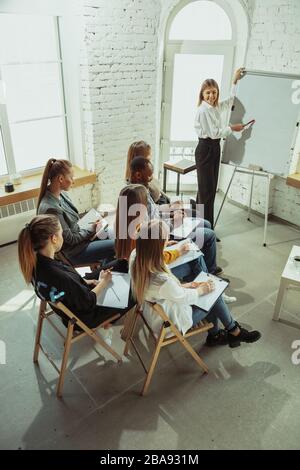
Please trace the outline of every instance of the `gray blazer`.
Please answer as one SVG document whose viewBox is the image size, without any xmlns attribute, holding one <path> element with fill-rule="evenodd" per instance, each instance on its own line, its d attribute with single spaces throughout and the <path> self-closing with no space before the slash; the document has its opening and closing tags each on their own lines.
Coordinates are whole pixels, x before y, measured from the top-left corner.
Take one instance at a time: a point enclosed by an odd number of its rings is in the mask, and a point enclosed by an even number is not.
<svg viewBox="0 0 300 470">
<path fill-rule="evenodd" d="M 74 256 L 81 252 L 89 243 L 91 238 L 94 234 L 93 230 L 81 229 L 78 224 L 80 217 L 77 209 L 73 204 L 70 198 L 65 193 L 61 193 L 60 199 L 56 198 L 51 192 L 47 190 L 41 202 L 37 212 L 39 214 L 52 214 L 57 216 L 61 224 L 63 231 L 63 235 L 64 241 L 62 249 L 67 256 Z"/>
</svg>

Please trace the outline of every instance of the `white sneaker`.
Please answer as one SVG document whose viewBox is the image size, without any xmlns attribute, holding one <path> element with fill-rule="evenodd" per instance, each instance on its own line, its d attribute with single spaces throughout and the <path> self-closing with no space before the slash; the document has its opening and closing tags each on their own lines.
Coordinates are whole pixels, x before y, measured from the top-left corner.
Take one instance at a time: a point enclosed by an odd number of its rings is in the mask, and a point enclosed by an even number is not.
<svg viewBox="0 0 300 470">
<path fill-rule="evenodd" d="M 233 303 L 237 301 L 237 298 L 236 297 L 232 297 L 228 296 L 225 294 L 223 294 L 222 297 L 225 303 L 228 304 Z"/>
<path fill-rule="evenodd" d="M 101 332 L 99 332 L 101 336 L 107 345 L 111 346 L 112 344 L 113 332 L 113 328 L 112 327 L 105 329 L 101 329 Z"/>
</svg>

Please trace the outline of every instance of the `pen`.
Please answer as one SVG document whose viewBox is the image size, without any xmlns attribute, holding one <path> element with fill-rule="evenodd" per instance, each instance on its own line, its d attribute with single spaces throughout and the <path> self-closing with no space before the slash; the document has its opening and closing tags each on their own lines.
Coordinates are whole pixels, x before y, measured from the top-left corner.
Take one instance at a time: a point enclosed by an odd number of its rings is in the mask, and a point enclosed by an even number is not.
<svg viewBox="0 0 300 470">
<path fill-rule="evenodd" d="M 111 288 L 117 299 L 120 301 L 120 299 L 115 290 L 112 285 Z M 112 267 L 107 270 L 107 271 L 112 272 L 110 271 L 114 268 Z"/>
<path fill-rule="evenodd" d="M 244 124 L 243 128 L 244 126 L 244 128 L 251 125 L 255 124 L 256 120 L 255 122 L 255 119 L 254 119 L 250 121 L 246 124 Z"/>
<path fill-rule="evenodd" d="M 115 291 L 113 287 L 111 287 L 112 290 L 119 301 L 120 301 L 120 299 Z"/>
</svg>

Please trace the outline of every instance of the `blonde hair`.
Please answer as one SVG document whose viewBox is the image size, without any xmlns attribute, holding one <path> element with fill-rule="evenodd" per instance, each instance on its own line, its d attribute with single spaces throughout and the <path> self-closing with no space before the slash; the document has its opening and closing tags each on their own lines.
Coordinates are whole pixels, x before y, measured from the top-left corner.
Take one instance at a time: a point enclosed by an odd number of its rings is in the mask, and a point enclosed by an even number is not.
<svg viewBox="0 0 300 470">
<path fill-rule="evenodd" d="M 47 244 L 51 236 L 52 236 L 58 233 L 60 228 L 60 223 L 57 217 L 53 215 L 38 215 L 30 223 L 25 225 L 25 226 L 21 231 L 18 238 L 18 255 L 20 268 L 26 282 L 31 283 L 36 267 L 36 252 L 44 248 Z"/>
<path fill-rule="evenodd" d="M 133 220 L 135 219 L 135 215 L 128 215 L 129 210 L 131 206 L 135 204 L 139 204 L 143 205 L 147 208 L 147 192 L 146 188 L 142 185 L 136 184 L 131 184 L 122 189 L 119 196 L 116 214 L 115 231 L 115 247 L 116 257 L 119 259 L 129 259 L 131 253 L 135 247 L 136 240 L 130 237 L 128 232 L 128 228 Z M 120 226 L 121 221 L 124 214 L 121 213 L 120 206 L 120 197 L 123 196 L 127 198 L 127 212 L 125 220 L 127 221 L 126 234 L 126 238 L 121 238 L 120 233 L 122 229 Z"/>
<path fill-rule="evenodd" d="M 125 176 L 126 181 L 129 181 L 130 177 L 130 167 L 132 160 L 136 157 L 140 156 L 146 158 L 150 155 L 151 150 L 151 146 L 147 143 L 145 141 L 141 140 L 142 141 L 137 141 L 132 143 L 128 149 Z"/>
<path fill-rule="evenodd" d="M 145 293 L 149 285 L 152 273 L 166 273 L 171 274 L 165 263 L 163 254 L 164 252 L 165 242 L 168 237 L 168 232 L 166 224 L 161 220 L 153 220 L 149 222 L 141 225 L 138 231 L 138 236 L 136 242 L 136 255 L 131 268 L 132 288 L 134 296 L 138 304 L 143 304 Z"/>
<path fill-rule="evenodd" d="M 198 103 L 198 107 L 201 105 L 204 100 L 204 95 L 203 97 L 204 91 L 208 88 L 216 88 L 218 92 L 217 100 L 216 101 L 215 106 L 218 106 L 219 102 L 219 98 L 220 94 L 219 87 L 218 83 L 213 79 L 208 79 L 203 82 L 199 95 Z"/>
<path fill-rule="evenodd" d="M 53 181 L 54 178 L 60 175 L 66 176 L 70 171 L 72 167 L 72 163 L 66 160 L 52 158 L 48 160 L 43 173 L 37 205 L 37 211 L 40 204 L 45 194 L 47 189 L 48 183 Z"/>
</svg>

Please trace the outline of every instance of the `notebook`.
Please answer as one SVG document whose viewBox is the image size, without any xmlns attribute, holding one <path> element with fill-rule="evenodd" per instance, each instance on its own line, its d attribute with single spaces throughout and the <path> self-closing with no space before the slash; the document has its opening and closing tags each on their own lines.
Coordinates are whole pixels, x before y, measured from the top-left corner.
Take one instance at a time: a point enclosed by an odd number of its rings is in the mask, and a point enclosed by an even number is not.
<svg viewBox="0 0 300 470">
<path fill-rule="evenodd" d="M 109 226 L 109 225 L 108 221 L 104 218 L 103 218 L 99 212 L 92 208 L 92 209 L 79 220 L 78 224 L 81 229 L 91 230 L 91 229 L 93 225 L 97 220 L 101 220 L 102 224 L 101 228 L 97 233 L 98 238 L 101 238 L 100 234 L 104 231 L 106 231 Z"/>
<path fill-rule="evenodd" d="M 128 306 L 130 287 L 130 276 L 128 273 L 124 273 L 112 272 L 112 281 L 100 294 L 97 298 L 97 305 L 102 306 L 123 309 L 127 308 Z"/>
<path fill-rule="evenodd" d="M 93 208 L 89 210 L 89 212 L 84 215 L 78 222 L 79 227 L 82 229 L 91 229 L 92 224 L 96 222 L 98 220 L 102 219 L 100 213 Z"/>
<path fill-rule="evenodd" d="M 197 302 L 195 305 L 208 312 L 211 310 L 219 298 L 223 294 L 229 283 L 217 277 L 210 274 L 204 273 L 206 272 L 201 272 L 196 278 L 193 282 L 206 282 L 212 279 L 215 285 L 215 290 L 212 292 L 199 297 Z"/>
<path fill-rule="evenodd" d="M 203 256 L 203 254 L 196 244 L 190 240 L 182 240 L 175 245 L 165 248 L 166 250 L 171 251 L 175 250 L 179 247 L 188 242 L 189 242 L 190 246 L 190 251 L 186 253 L 178 258 L 173 262 L 168 265 L 169 268 L 172 269 L 176 267 L 187 263 L 192 261 L 196 259 L 200 256 Z"/>
</svg>

